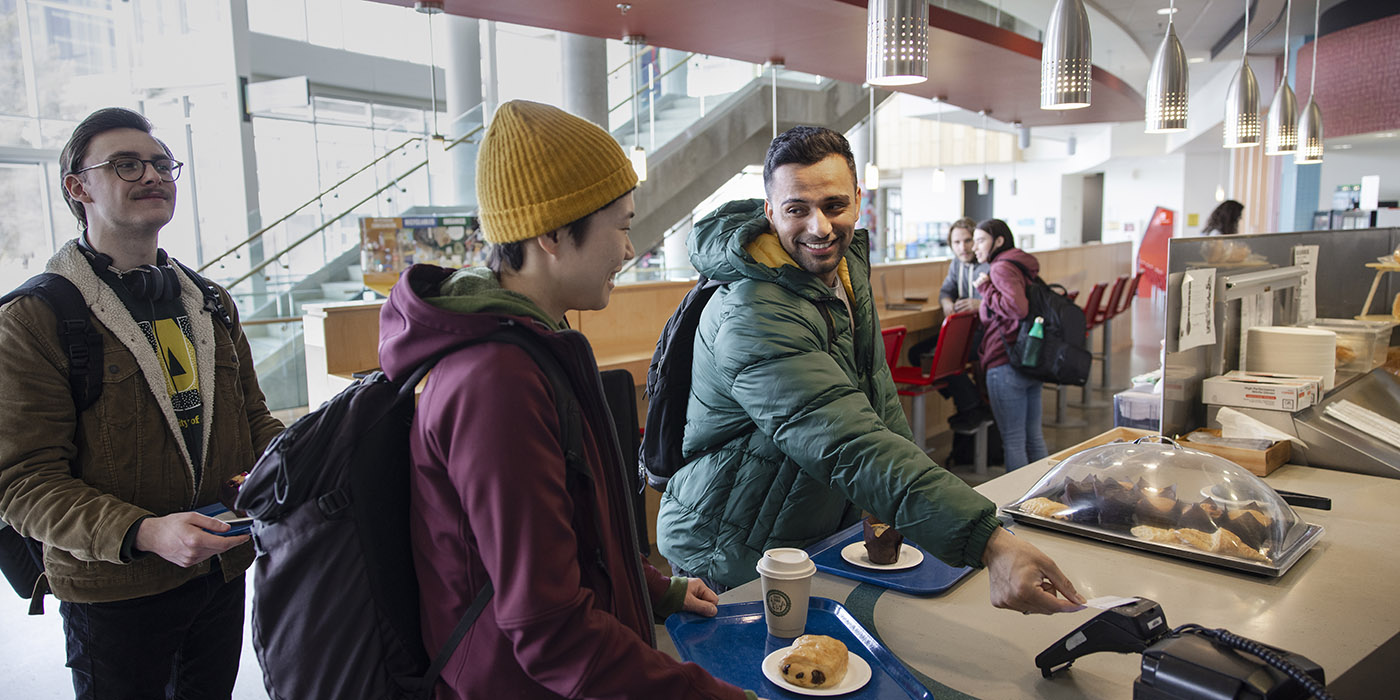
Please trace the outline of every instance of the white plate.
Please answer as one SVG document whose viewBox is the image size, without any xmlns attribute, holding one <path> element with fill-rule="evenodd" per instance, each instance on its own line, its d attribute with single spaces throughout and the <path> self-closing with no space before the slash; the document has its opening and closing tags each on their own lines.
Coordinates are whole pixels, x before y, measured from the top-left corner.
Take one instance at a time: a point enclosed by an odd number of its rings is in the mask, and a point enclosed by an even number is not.
<svg viewBox="0 0 1400 700">
<path fill-rule="evenodd" d="M 790 646 L 773 652 L 766 657 L 762 664 L 763 673 L 772 683 L 785 690 L 800 694 L 815 696 L 833 696 L 846 694 L 858 690 L 866 685 L 872 677 L 872 669 L 862 657 L 848 650 L 848 666 L 846 675 L 838 685 L 826 689 L 803 688 L 790 683 L 781 675 L 781 658 L 789 651 Z"/>
<path fill-rule="evenodd" d="M 912 568 L 920 564 L 924 557 L 922 551 L 906 543 L 901 544 L 898 560 L 891 564 L 878 564 L 869 560 L 863 541 L 856 541 L 843 548 L 840 553 L 844 560 L 854 565 L 869 569 L 885 571 L 894 571 Z"/>
</svg>

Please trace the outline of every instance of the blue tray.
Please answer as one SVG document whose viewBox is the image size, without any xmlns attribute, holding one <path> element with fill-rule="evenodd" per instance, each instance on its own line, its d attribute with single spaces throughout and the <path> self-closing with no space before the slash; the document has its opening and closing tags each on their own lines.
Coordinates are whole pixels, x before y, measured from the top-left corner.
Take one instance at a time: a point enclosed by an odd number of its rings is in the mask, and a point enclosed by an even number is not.
<svg viewBox="0 0 1400 700">
<path fill-rule="evenodd" d="M 863 541 L 863 530 L 861 522 L 805 549 L 818 569 L 836 575 L 914 595 L 933 596 L 946 592 L 972 571 L 971 567 L 950 567 L 920 548 L 924 555 L 923 561 L 913 568 L 896 571 L 879 571 L 853 565 L 841 557 L 840 551 L 852 542 Z M 913 542 L 906 539 L 904 543 L 917 547 Z"/>
<path fill-rule="evenodd" d="M 741 688 L 755 691 L 761 697 L 773 699 L 809 697 L 780 687 L 767 679 L 761 668 L 762 661 L 768 654 L 791 645 L 793 640 L 768 636 L 761 600 L 744 603 L 720 605 L 717 616 L 708 618 L 691 613 L 676 613 L 667 619 L 666 626 L 682 660 L 696 663 L 717 677 Z M 932 700 L 933 696 L 840 604 L 828 598 L 811 597 L 805 632 L 835 637 L 868 662 L 872 670 L 872 679 L 860 690 L 838 697 L 851 699 Z"/>
</svg>

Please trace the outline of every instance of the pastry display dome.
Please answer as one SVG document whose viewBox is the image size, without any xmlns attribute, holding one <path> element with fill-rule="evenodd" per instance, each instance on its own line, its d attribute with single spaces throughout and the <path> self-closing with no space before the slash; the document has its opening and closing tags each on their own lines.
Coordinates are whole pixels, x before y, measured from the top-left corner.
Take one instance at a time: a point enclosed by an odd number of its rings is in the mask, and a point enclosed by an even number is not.
<svg viewBox="0 0 1400 700">
<path fill-rule="evenodd" d="M 1057 464 L 1020 499 L 1002 508 L 1018 521 L 1235 569 L 1278 576 L 1283 574 L 1320 536 L 1323 528 L 1306 523 L 1265 481 L 1220 456 L 1181 447 L 1168 438 L 1142 438 L 1131 443 L 1112 443 L 1084 450 Z"/>
</svg>

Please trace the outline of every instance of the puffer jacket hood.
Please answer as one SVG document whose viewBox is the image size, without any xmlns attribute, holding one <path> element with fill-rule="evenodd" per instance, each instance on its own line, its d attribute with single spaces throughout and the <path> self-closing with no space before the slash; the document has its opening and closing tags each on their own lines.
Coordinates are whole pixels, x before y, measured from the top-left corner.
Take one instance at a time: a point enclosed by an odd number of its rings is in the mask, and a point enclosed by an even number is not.
<svg viewBox="0 0 1400 700">
<path fill-rule="evenodd" d="M 782 246 L 764 212 L 764 199 L 750 199 L 728 202 L 693 226 L 688 239 L 691 261 L 696 270 L 709 279 L 728 282 L 746 278 L 778 284 L 808 299 L 827 297 L 831 293 L 811 274 L 800 268 Z M 868 266 L 868 235 L 865 229 L 857 229 L 846 256 L 856 255 Z M 854 297 L 848 259 L 843 257 L 837 268 L 838 278 L 843 282 L 849 299 Z"/>
</svg>

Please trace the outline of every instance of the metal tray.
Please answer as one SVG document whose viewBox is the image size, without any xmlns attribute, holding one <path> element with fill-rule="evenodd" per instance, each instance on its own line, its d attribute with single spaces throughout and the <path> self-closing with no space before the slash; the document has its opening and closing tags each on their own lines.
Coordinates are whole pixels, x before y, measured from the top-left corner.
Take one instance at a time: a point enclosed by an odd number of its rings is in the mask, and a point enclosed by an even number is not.
<svg viewBox="0 0 1400 700">
<path fill-rule="evenodd" d="M 818 569 L 833 574 L 917 596 L 937 596 L 947 591 L 973 571 L 972 567 L 950 567 L 920 548 L 924 555 L 921 563 L 909 569 L 894 571 L 881 571 L 868 569 L 851 564 L 841 557 L 841 549 L 852 543 L 863 539 L 863 529 L 861 523 L 856 524 L 808 547 L 807 551 Z M 918 548 L 913 542 L 906 539 L 905 544 Z"/>
<path fill-rule="evenodd" d="M 761 668 L 762 661 L 768 654 L 791 645 L 793 640 L 768 636 L 761 600 L 743 603 L 720 605 L 717 616 L 708 618 L 691 613 L 677 613 L 667 618 L 666 627 L 682 660 L 696 663 L 717 677 L 765 698 L 803 698 L 808 697 L 778 686 L 765 677 Z M 932 700 L 932 694 L 914 679 L 897 658 L 878 641 L 840 604 L 828 598 L 812 597 L 809 604 L 806 632 L 835 637 L 869 663 L 872 669 L 872 679 L 861 689 L 839 697 L 864 700 Z"/>
<path fill-rule="evenodd" d="M 1002 507 L 1001 511 L 1012 516 L 1016 521 L 1107 542 L 1236 570 L 1276 577 L 1282 576 L 1320 537 L 1324 530 L 1321 526 L 1307 523 L 1307 528 L 1290 549 L 1286 550 L 1270 564 L 1266 564 L 1205 552 L 1181 545 L 1170 545 L 1142 540 L 1129 535 L 1084 527 L 1051 518 L 1024 513 L 1009 507 Z"/>
</svg>

